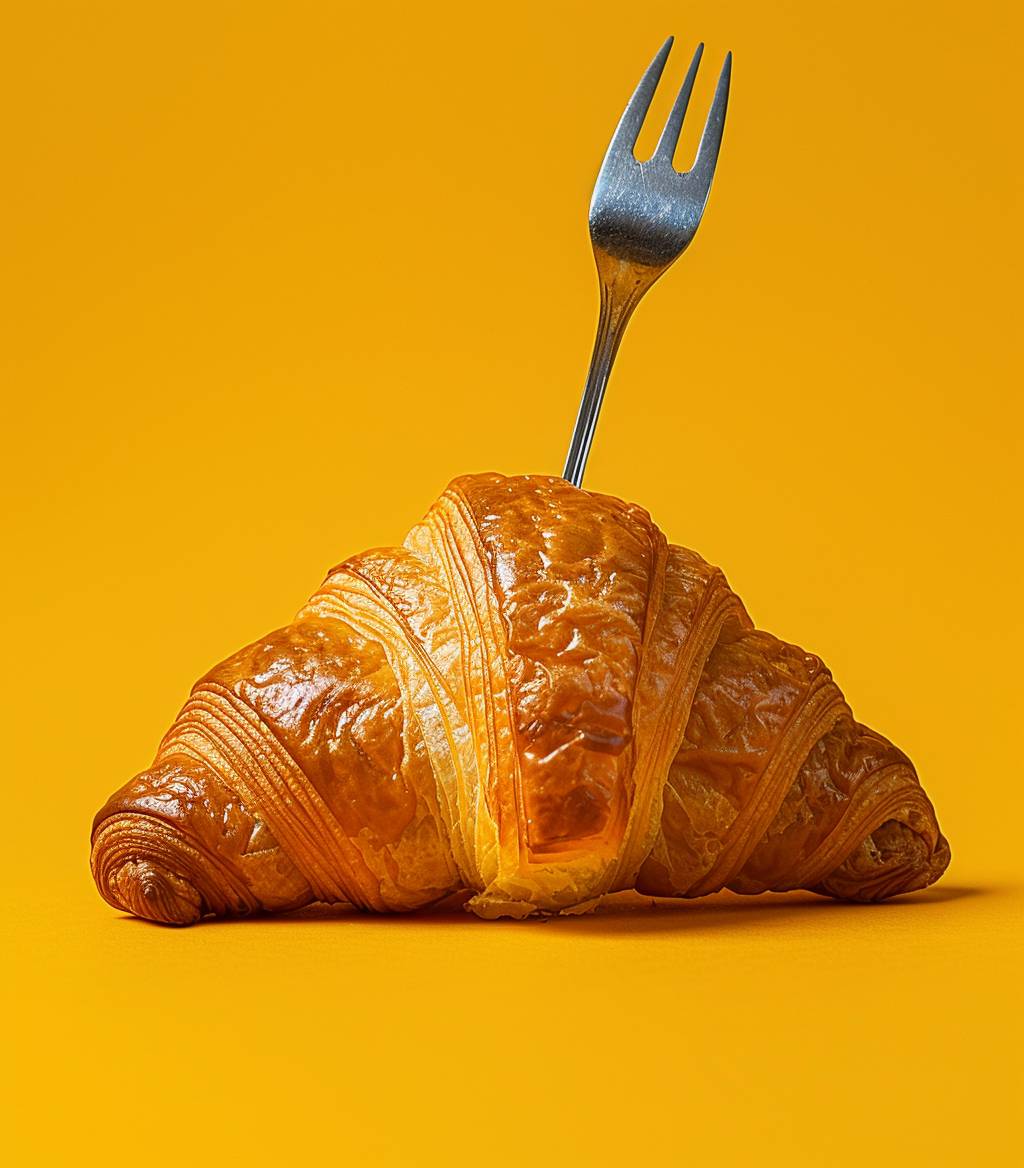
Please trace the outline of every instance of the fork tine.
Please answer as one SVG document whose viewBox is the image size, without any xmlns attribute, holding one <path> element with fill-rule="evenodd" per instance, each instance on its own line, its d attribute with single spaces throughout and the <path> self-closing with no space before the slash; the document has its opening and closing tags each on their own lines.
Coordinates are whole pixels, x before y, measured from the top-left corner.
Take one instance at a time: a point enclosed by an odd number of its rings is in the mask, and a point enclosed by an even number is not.
<svg viewBox="0 0 1024 1168">
<path fill-rule="evenodd" d="M 631 98 L 620 120 L 608 149 L 606 157 L 610 159 L 616 153 L 632 152 L 659 81 L 673 43 L 673 37 L 669 36 L 646 71 Z"/>
<path fill-rule="evenodd" d="M 697 73 L 704 46 L 701 41 L 697 47 L 689 68 L 657 145 L 653 157 L 662 157 L 671 165 Z"/>
<path fill-rule="evenodd" d="M 690 173 L 698 182 L 706 201 L 714 173 L 721 144 L 728 101 L 731 73 L 732 55 L 730 51 L 726 56 L 698 148 L 696 158 Z"/>
</svg>

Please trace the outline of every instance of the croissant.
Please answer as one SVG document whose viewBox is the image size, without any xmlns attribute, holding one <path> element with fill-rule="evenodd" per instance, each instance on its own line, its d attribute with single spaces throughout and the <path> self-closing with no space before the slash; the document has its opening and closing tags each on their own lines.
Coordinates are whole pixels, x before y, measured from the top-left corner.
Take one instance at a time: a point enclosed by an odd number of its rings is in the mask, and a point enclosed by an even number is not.
<svg viewBox="0 0 1024 1168">
<path fill-rule="evenodd" d="M 802 889 L 867 902 L 926 887 L 946 869 L 950 852 L 910 761 L 882 736 L 858 723 L 820 659 L 755 628 L 719 569 L 666 539 L 644 509 L 549 477 L 487 474 L 456 478 L 400 547 L 371 550 L 337 566 L 293 621 L 228 658 L 200 680 L 161 744 L 153 765 L 112 795 L 93 821 L 91 866 L 100 893 L 115 908 L 168 924 L 342 902 L 381 913 L 414 910 L 461 892 L 483 918 L 587 910 L 608 893 L 629 889 L 656 896 L 698 897 L 726 888 L 742 893 Z"/>
</svg>

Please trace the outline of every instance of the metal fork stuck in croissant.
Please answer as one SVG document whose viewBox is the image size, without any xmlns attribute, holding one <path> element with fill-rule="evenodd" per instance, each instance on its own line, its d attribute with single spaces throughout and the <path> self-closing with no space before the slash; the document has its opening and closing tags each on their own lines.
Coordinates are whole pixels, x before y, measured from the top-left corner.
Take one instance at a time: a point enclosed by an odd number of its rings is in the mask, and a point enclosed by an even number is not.
<svg viewBox="0 0 1024 1168">
<path fill-rule="evenodd" d="M 722 139 L 731 75 L 731 52 L 726 56 L 693 165 L 685 174 L 674 169 L 673 158 L 704 46 L 699 44 L 652 157 L 638 163 L 633 150 L 672 46 L 670 36 L 647 69 L 620 120 L 600 170 L 591 201 L 589 224 L 600 284 L 600 315 L 592 359 L 564 470 L 563 478 L 580 487 L 600 408 L 616 352 L 631 315 L 644 294 L 692 241 L 706 205 Z"/>
</svg>

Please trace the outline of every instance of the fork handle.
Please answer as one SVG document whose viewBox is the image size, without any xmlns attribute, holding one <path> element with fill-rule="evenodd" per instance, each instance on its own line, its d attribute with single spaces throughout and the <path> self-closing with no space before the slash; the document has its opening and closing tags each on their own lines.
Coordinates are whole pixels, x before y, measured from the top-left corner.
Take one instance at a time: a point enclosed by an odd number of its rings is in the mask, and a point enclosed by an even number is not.
<svg viewBox="0 0 1024 1168">
<path fill-rule="evenodd" d="M 590 366 L 562 477 L 575 486 L 581 486 L 601 406 L 613 363 L 627 325 L 638 302 L 663 270 L 622 260 L 614 260 L 598 254 L 597 259 L 601 294 L 599 321 Z"/>
</svg>

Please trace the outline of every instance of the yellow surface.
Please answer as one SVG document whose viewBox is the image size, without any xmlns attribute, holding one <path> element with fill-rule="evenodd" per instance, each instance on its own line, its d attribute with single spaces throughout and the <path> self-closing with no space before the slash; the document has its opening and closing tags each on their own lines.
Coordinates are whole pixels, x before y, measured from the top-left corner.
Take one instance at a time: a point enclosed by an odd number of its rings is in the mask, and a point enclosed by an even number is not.
<svg viewBox="0 0 1024 1168">
<path fill-rule="evenodd" d="M 5 903 L 13 1002 L 5 1012 L 4 1146 L 18 1164 L 1010 1164 L 1019 1150 L 1021 790 L 1020 366 L 1012 337 L 1019 328 L 1019 16 L 1011 3 L 558 3 L 429 5 L 100 3 L 10 5 L 0 46 L 2 251 L 0 377 L 5 390 L 3 685 L 6 766 Z M 734 90 L 718 179 L 696 244 L 638 311 L 613 376 L 587 484 L 646 504 L 669 534 L 724 566 L 759 624 L 822 653 L 862 717 L 913 756 L 954 849 L 954 865 L 936 891 L 874 910 L 794 898 L 719 901 L 558 922 L 491 925 L 468 919 L 302 919 L 165 930 L 118 917 L 95 895 L 86 868 L 89 819 L 108 792 L 145 764 L 192 681 L 212 662 L 290 616 L 334 561 L 399 537 L 455 472 L 559 471 L 592 339 L 596 290 L 584 220 L 591 183 L 614 122 L 641 70 L 668 31 L 682 39 L 672 82 L 698 36 L 709 45 L 693 108 L 703 112 L 724 50 L 736 52 Z"/>
</svg>

